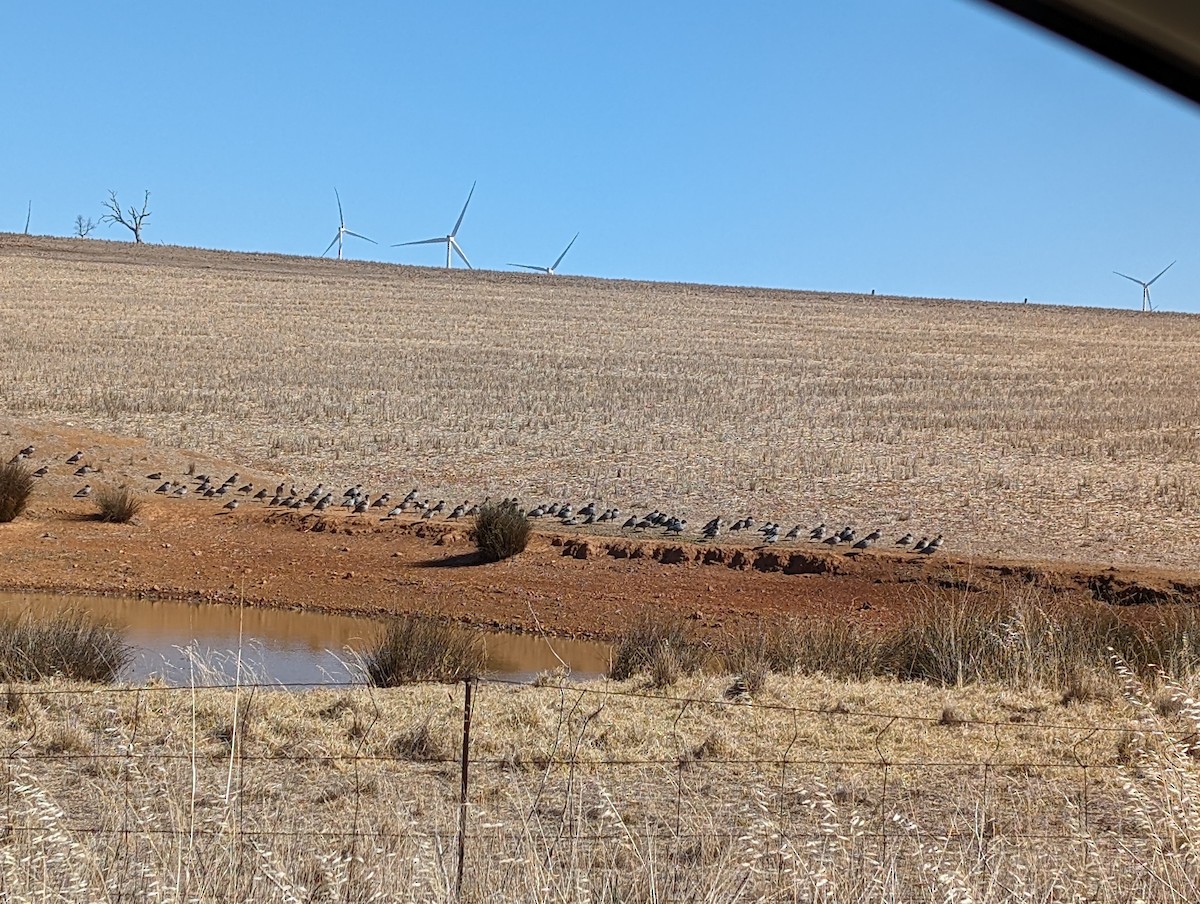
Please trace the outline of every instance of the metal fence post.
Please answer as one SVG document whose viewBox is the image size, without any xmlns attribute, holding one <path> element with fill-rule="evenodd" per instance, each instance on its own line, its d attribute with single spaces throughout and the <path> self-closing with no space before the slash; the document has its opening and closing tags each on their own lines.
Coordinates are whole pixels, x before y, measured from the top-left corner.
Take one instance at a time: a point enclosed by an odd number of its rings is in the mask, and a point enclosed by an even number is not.
<svg viewBox="0 0 1200 904">
<path fill-rule="evenodd" d="M 456 897 L 461 899 L 464 874 L 468 797 L 469 746 L 473 704 L 473 693 L 476 682 L 475 676 L 464 679 L 465 690 L 463 714 L 463 728 L 461 750 L 461 783 L 458 828 L 457 870 L 456 883 Z"/>
</svg>

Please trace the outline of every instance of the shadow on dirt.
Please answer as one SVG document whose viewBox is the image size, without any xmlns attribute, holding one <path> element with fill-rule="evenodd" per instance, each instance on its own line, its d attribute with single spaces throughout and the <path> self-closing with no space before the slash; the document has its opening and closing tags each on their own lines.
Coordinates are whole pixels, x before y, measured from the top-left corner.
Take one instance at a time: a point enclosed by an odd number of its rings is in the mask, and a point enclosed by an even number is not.
<svg viewBox="0 0 1200 904">
<path fill-rule="evenodd" d="M 488 560 L 478 551 L 465 552 L 422 561 L 415 563 L 417 568 L 459 568 L 487 564 Z"/>
</svg>

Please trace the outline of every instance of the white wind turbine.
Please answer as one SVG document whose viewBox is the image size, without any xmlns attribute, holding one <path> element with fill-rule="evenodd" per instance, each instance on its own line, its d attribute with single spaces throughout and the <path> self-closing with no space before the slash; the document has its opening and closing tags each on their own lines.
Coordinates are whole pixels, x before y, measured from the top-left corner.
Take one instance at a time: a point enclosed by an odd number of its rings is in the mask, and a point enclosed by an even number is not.
<svg viewBox="0 0 1200 904">
<path fill-rule="evenodd" d="M 556 260 L 548 267 L 511 263 L 508 265 L 511 266 L 538 271 L 550 275 L 554 275 L 559 265 L 578 237 L 579 233 L 577 233 Z"/>
<path fill-rule="evenodd" d="M 1178 261 L 1173 261 L 1151 280 L 1147 281 L 1142 281 L 1117 271 L 1112 271 L 1117 275 L 1130 280 L 1142 286 L 1143 290 L 1142 311 L 1153 311 L 1150 298 L 1150 286 Z"/>
<path fill-rule="evenodd" d="M 333 239 L 321 255 L 323 258 L 336 243 L 337 247 L 337 260 L 343 259 L 343 245 L 344 237 L 348 235 L 362 239 L 372 243 L 377 244 L 374 240 L 346 228 L 340 197 L 335 187 L 335 196 L 337 200 L 339 215 L 339 228 Z"/>
<path fill-rule="evenodd" d="M 452 251 L 457 254 L 462 261 L 469 269 L 473 268 L 457 241 L 456 236 L 465 216 L 466 211 L 471 199 L 476 183 L 473 183 L 472 187 L 459 217 L 449 235 L 427 239 L 396 244 L 391 247 L 396 247 L 427 244 L 446 243 L 446 268 L 452 267 Z"/>
</svg>

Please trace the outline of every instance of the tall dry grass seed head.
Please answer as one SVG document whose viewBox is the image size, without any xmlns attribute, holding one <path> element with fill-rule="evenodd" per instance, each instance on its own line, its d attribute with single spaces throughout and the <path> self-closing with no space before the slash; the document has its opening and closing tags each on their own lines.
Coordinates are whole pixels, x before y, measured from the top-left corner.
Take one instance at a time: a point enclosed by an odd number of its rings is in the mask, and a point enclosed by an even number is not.
<svg viewBox="0 0 1200 904">
<path fill-rule="evenodd" d="M 1136 854 L 1146 862 L 1157 884 L 1170 890 L 1178 901 L 1200 901 L 1200 769 L 1196 761 L 1197 740 L 1200 736 L 1200 702 L 1175 679 L 1161 671 L 1157 674 L 1158 694 L 1120 656 L 1113 655 L 1113 663 L 1126 702 L 1136 711 L 1135 731 L 1125 751 L 1131 762 L 1121 767 L 1126 814 L 1141 831 Z M 1172 701 L 1168 707 L 1161 704 L 1164 696 Z M 1161 714 L 1160 709 L 1171 713 L 1170 717 Z"/>
<path fill-rule="evenodd" d="M 31 471 L 24 461 L 18 460 L 0 465 L 0 523 L 11 522 L 24 511 L 32 494 L 35 480 Z"/>
</svg>

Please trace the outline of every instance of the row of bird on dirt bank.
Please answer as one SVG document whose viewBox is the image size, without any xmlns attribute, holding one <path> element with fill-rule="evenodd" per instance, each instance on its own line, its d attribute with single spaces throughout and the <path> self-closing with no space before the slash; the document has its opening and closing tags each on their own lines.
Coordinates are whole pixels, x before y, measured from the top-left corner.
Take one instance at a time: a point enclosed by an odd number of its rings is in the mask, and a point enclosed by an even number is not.
<svg viewBox="0 0 1200 904">
<path fill-rule="evenodd" d="M 280 482 L 273 491 L 244 481 L 237 471 L 219 483 L 208 475 L 193 475 L 186 482 L 163 478 L 161 471 L 146 475 L 147 480 L 161 481 L 153 492 L 178 499 L 191 495 L 223 501 L 222 511 L 234 512 L 245 499 L 276 508 L 320 512 L 339 507 L 357 515 L 378 513 L 385 522 L 407 515 L 426 521 L 440 516 L 448 521 L 475 516 L 482 504 L 465 501 L 448 510 L 444 499 L 434 503 L 419 497 L 416 487 L 398 501 L 388 491 L 374 497 L 359 484 L 347 488 L 340 496 L 322 482 L 306 491 Z M 751 515 L 730 522 L 719 516 L 708 521 L 696 535 L 700 541 L 716 541 L 726 530 L 730 536 L 760 536 L 762 545 L 808 540 L 833 547 L 843 546 L 852 551 L 865 551 L 884 539 L 879 528 L 861 536 L 852 524 L 836 530 L 822 523 L 810 529 L 798 523 L 784 534 L 780 523 L 771 521 L 759 525 Z M 553 519 L 565 527 L 603 525 L 636 532 L 662 530 L 666 535 L 683 536 L 688 526 L 687 519 L 656 510 L 641 516 L 625 516 L 618 507 L 600 510 L 594 501 L 575 509 L 569 501 L 538 504 L 525 513 L 530 520 Z M 942 548 L 943 535 L 917 537 L 908 532 L 894 541 L 895 548 L 930 555 Z M 82 462 L 82 450 L 66 459 L 67 465 L 79 465 L 74 476 L 85 476 L 98 470 Z M 12 462 L 30 458 L 36 449 L 29 445 L 13 456 Z M 91 494 L 91 485 L 85 484 L 74 496 L 84 498 Z M 519 508 L 516 497 L 504 499 L 501 504 Z M 34 471 L 35 478 L 47 475 L 48 465 Z"/>
</svg>

